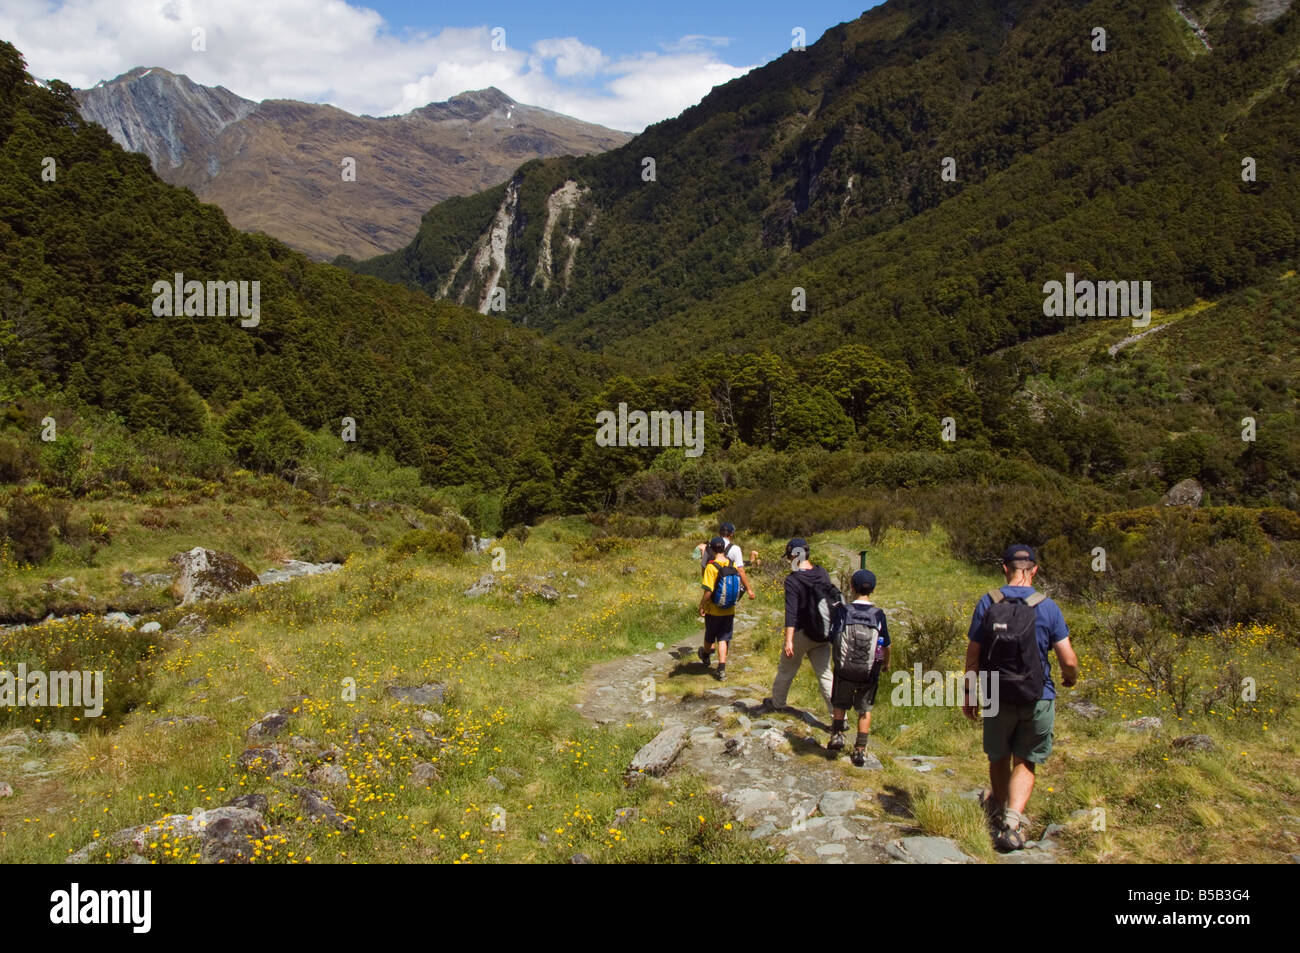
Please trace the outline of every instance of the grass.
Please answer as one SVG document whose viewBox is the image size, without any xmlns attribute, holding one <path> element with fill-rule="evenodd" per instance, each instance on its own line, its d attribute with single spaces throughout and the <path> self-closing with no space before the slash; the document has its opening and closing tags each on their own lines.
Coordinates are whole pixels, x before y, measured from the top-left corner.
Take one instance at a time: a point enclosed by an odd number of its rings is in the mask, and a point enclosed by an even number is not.
<svg viewBox="0 0 1300 953">
<path fill-rule="evenodd" d="M 62 773 L 29 782 L 0 763 L 17 796 L 0 801 L 0 860 L 53 863 L 110 832 L 254 791 L 268 795 L 274 836 L 257 845 L 257 862 L 563 862 L 580 852 L 596 862 L 767 862 L 781 859 L 734 824 L 702 780 L 680 773 L 626 787 L 621 773 L 656 728 L 647 722 L 594 727 L 574 708 L 583 675 L 593 664 L 654 647 L 698 640 L 691 538 L 638 540 L 616 556 L 575 561 L 572 554 L 591 529 L 581 520 L 553 520 L 534 529 L 525 544 L 504 539 L 506 565 L 496 592 L 471 600 L 461 592 L 491 566 L 492 554 L 442 561 L 421 557 L 394 558 L 383 548 L 356 553 L 339 573 L 249 591 L 206 607 L 208 634 L 165 640 L 128 680 L 138 705 L 117 723 L 77 724 L 83 743 L 47 756 Z M 1298 665 L 1271 635 L 1257 633 L 1233 644 L 1247 670 L 1274 667 L 1260 682 L 1264 718 L 1231 712 L 1197 713 L 1179 724 L 1105 655 L 1085 607 L 1064 604 L 1084 670 L 1080 692 L 1108 708 L 1096 722 L 1059 710 L 1055 753 L 1041 772 L 1029 813 L 1037 826 L 1063 822 L 1062 855 L 1079 862 L 1279 861 L 1297 849 L 1279 818 L 1300 813 L 1300 758 L 1290 709 L 1268 695 L 1294 693 Z M 972 857 L 994 859 L 977 805 L 958 794 L 987 783 L 977 728 L 952 708 L 894 707 L 883 684 L 873 722 L 872 746 L 886 767 L 868 783 L 897 794 L 913 830 L 954 838 Z M 999 579 L 951 558 L 943 534 L 894 531 L 879 548 L 865 547 L 863 531 L 819 535 L 812 554 L 835 570 L 857 565 L 856 550 L 865 548 L 901 651 L 912 612 L 966 614 L 975 598 Z M 355 828 L 345 832 L 306 819 L 285 784 L 304 784 L 311 757 L 285 783 L 247 774 L 236 764 L 251 723 L 288 703 L 296 710 L 278 742 L 296 736 L 336 748 L 350 783 L 333 797 Z M 770 686 L 780 645 L 781 540 L 745 540 L 766 556 L 755 577 L 759 598 L 742 606 L 754 625 L 737 635 L 729 668 L 736 685 Z M 449 686 L 435 725 L 384 689 L 433 681 Z M 268 538 L 280 517 L 248 503 L 246 545 Z M 1171 732 L 1144 736 L 1121 728 L 1120 717 L 1164 713 Z M 793 686 L 791 703 L 819 712 L 820 696 L 806 665 Z M 192 862 L 194 844 L 160 840 L 150 855 L 159 862 Z M 1194 731 L 1215 737 L 1217 751 L 1201 752 L 1171 746 L 1171 736 Z M 900 753 L 945 756 L 928 774 L 893 762 Z M 562 594 L 555 603 L 515 592 L 516 586 L 545 580 Z M 205 715 L 216 723 L 155 728 L 151 722 L 169 715 Z M 439 778 L 427 787 L 412 783 L 411 768 L 422 760 L 438 765 Z M 662 681 L 659 691 L 681 695 L 700 687 L 685 678 Z M 803 754 L 845 782 L 862 775 Z M 1104 809 L 1104 830 L 1071 813 Z M 143 544 L 131 543 L 114 566 L 144 557 Z M 965 645 L 958 642 L 941 663 L 957 670 Z M 615 811 L 635 807 L 635 818 L 616 827 Z M 181 612 L 158 612 L 166 631 Z M 175 538 L 157 548 L 186 548 Z"/>
</svg>

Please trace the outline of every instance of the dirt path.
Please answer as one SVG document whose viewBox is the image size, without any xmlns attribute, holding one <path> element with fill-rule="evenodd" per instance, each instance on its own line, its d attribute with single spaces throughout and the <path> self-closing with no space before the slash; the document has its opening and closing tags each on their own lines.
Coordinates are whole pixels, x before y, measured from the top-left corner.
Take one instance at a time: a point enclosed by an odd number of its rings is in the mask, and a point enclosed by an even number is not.
<svg viewBox="0 0 1300 953">
<path fill-rule="evenodd" d="M 765 839 L 773 850 L 783 849 L 790 863 L 972 863 L 953 840 L 920 835 L 911 818 L 909 793 L 885 781 L 880 764 L 873 754 L 864 768 L 853 768 L 846 754 L 833 760 L 824 747 L 827 726 L 805 711 L 765 713 L 760 706 L 768 688 L 746 681 L 741 654 L 728 665 L 729 682 L 717 683 L 695 656 L 695 645 L 681 644 L 596 665 L 586 672 L 577 708 L 592 722 L 602 725 L 650 720 L 663 725 L 681 724 L 689 738 L 669 771 L 688 771 L 704 778 L 756 839 Z M 1005 860 L 1016 863 L 1053 863 L 1054 844 L 1046 841 Z M 899 756 L 904 766 L 942 776 L 944 758 Z M 654 689 L 664 681 L 688 678 L 694 690 L 679 700 Z"/>
</svg>

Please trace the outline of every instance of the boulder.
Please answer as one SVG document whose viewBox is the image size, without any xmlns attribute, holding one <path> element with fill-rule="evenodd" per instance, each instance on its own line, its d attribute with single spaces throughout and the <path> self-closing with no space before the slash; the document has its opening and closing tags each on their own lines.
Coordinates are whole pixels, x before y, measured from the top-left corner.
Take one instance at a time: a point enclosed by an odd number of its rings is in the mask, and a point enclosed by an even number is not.
<svg viewBox="0 0 1300 953">
<path fill-rule="evenodd" d="M 1105 710 L 1102 707 L 1091 701 L 1086 699 L 1077 699 L 1069 702 L 1065 705 L 1066 708 L 1075 713 L 1088 720 L 1092 720 L 1105 714 Z"/>
<path fill-rule="evenodd" d="M 259 793 L 250 793 L 236 796 L 227 801 L 224 806 L 242 808 L 252 810 L 264 815 L 268 812 L 269 804 L 267 797 Z"/>
<path fill-rule="evenodd" d="M 252 858 L 253 842 L 266 834 L 267 830 L 261 812 L 243 807 L 225 806 L 209 810 L 196 809 L 189 814 L 168 815 L 151 823 L 121 830 L 104 838 L 93 841 L 69 856 L 65 862 L 77 864 L 91 862 L 111 853 L 118 862 L 142 862 L 146 851 L 165 834 L 170 841 L 197 840 L 200 862 L 208 864 L 248 863 Z M 138 860 L 122 859 L 123 851 Z"/>
<path fill-rule="evenodd" d="M 1211 751 L 1217 748 L 1215 741 L 1210 736 L 1203 734 L 1194 734 L 1176 738 L 1173 742 L 1174 747 L 1184 748 L 1201 751 Z"/>
<path fill-rule="evenodd" d="M 182 606 L 191 605 L 201 600 L 217 598 L 258 585 L 259 579 L 254 571 L 229 554 L 200 547 L 196 547 L 190 551 L 172 556 L 170 561 L 178 566 L 179 572 L 172 586 L 172 594 Z"/>
<path fill-rule="evenodd" d="M 340 812 L 327 800 L 321 792 L 303 787 L 290 786 L 289 790 L 297 796 L 300 805 L 305 815 L 315 823 L 325 820 L 340 830 L 352 830 L 353 822 Z"/>
<path fill-rule="evenodd" d="M 1163 501 L 1165 506 L 1177 506 L 1198 507 L 1202 500 L 1204 491 L 1199 482 L 1192 478 L 1186 478 L 1175 484 L 1166 494 Z"/>
<path fill-rule="evenodd" d="M 341 563 L 323 563 L 317 564 L 295 560 L 285 560 L 280 568 L 269 569 L 258 575 L 259 585 L 271 585 L 306 576 L 313 576 L 336 571 L 342 568 Z"/>
<path fill-rule="evenodd" d="M 887 850 L 890 855 L 905 863 L 916 864 L 964 864 L 971 863 L 972 859 L 963 853 L 955 842 L 947 838 L 931 836 L 911 836 L 892 841 L 887 846 Z"/>
<path fill-rule="evenodd" d="M 496 577 L 491 573 L 486 573 L 481 575 L 478 581 L 465 590 L 463 594 L 467 597 L 477 597 L 490 593 L 496 586 Z"/>
<path fill-rule="evenodd" d="M 427 786 L 439 780 L 439 770 L 436 764 L 429 762 L 419 762 L 414 765 L 411 777 L 412 783 L 421 786 Z"/>
<path fill-rule="evenodd" d="M 386 694 L 391 697 L 418 705 L 438 705 L 442 703 L 447 687 L 445 683 L 425 683 L 417 686 L 407 686 L 391 685 L 386 688 Z"/>
<path fill-rule="evenodd" d="M 641 748 L 633 758 L 627 770 L 628 779 L 635 779 L 643 775 L 662 776 L 670 767 L 686 744 L 688 739 L 687 730 L 683 724 L 674 721 L 666 723 L 665 727 L 649 742 Z"/>
<path fill-rule="evenodd" d="M 293 770 L 296 765 L 295 760 L 277 746 L 256 746 L 245 749 L 236 759 L 240 768 L 249 773 L 269 775 L 284 774 Z"/>
<path fill-rule="evenodd" d="M 141 626 L 139 631 L 144 634 L 151 634 L 159 632 L 161 629 L 161 624 L 156 621 L 151 621 Z"/>
<path fill-rule="evenodd" d="M 349 777 L 347 771 L 339 765 L 331 763 L 326 763 L 316 768 L 309 773 L 308 778 L 312 783 L 325 787 L 344 787 L 349 783 Z"/>
<path fill-rule="evenodd" d="M 1157 716 L 1144 716 L 1122 723 L 1122 727 L 1130 731 L 1139 732 L 1146 732 L 1158 730 L 1162 728 L 1163 722 L 1161 718 Z"/>
<path fill-rule="evenodd" d="M 253 741 L 278 735 L 290 718 L 290 713 L 283 708 L 265 715 L 246 730 L 245 735 L 247 740 Z"/>
<path fill-rule="evenodd" d="M 818 802 L 818 809 L 823 816 L 839 816 L 851 814 L 856 808 L 859 798 L 859 793 L 851 790 L 843 790 L 839 791 L 827 791 L 822 794 Z"/>
</svg>

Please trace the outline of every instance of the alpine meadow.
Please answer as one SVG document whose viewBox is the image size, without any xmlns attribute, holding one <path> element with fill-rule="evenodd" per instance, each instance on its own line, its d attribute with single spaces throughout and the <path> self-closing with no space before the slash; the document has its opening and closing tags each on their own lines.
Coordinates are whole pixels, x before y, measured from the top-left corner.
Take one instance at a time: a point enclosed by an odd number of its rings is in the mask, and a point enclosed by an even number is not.
<svg viewBox="0 0 1300 953">
<path fill-rule="evenodd" d="M 444 863 L 980 864 L 998 866 L 1300 863 L 1300 5 L 1289 0 L 886 0 L 843 22 L 812 23 L 813 7 L 786 11 L 769 46 L 780 51 L 632 134 L 594 107 L 629 89 L 619 73 L 677 50 L 594 55 L 582 16 L 521 47 L 517 74 L 465 72 L 484 91 L 452 94 L 414 74 L 392 81 L 394 116 L 354 116 L 267 52 L 256 81 L 216 26 L 155 62 L 68 62 L 69 78 L 34 75 L 50 52 L 0 34 L 0 863 L 298 865 Z M 491 64 L 505 64 L 525 32 L 506 23 L 454 34 Z M 389 70 L 444 24 L 398 21 L 399 3 L 367 13 L 391 20 Z M 92 22 L 69 49 L 98 48 Z"/>
</svg>

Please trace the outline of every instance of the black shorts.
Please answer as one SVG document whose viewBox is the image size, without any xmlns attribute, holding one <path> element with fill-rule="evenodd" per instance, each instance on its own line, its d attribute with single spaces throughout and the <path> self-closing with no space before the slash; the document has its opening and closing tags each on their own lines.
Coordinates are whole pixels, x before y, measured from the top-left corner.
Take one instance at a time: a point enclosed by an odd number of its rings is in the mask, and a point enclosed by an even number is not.
<svg viewBox="0 0 1300 953">
<path fill-rule="evenodd" d="M 704 641 L 707 646 L 717 642 L 730 642 L 732 638 L 734 619 L 734 615 L 718 615 L 706 614 L 705 621 Z"/>
<path fill-rule="evenodd" d="M 845 710 L 855 708 L 861 715 L 870 712 L 874 705 L 878 687 L 881 666 L 878 661 L 867 682 L 852 682 L 834 675 L 831 700 L 833 708 Z"/>
</svg>

